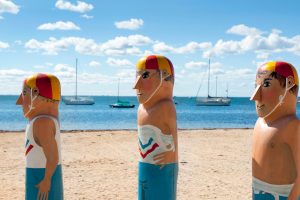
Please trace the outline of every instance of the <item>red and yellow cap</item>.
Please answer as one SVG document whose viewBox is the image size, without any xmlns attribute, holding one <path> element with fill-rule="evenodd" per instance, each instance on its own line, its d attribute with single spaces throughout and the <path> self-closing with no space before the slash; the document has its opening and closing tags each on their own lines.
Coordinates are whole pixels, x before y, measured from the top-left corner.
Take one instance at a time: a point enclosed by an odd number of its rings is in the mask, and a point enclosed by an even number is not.
<svg viewBox="0 0 300 200">
<path fill-rule="evenodd" d="M 24 81 L 24 85 L 25 85 L 30 88 L 37 88 L 39 91 L 39 95 L 46 98 L 59 101 L 61 96 L 60 85 L 59 79 L 55 76 L 51 74 L 45 74 L 40 73 L 27 77 Z"/>
<path fill-rule="evenodd" d="M 258 68 L 257 76 L 258 75 L 262 74 L 267 71 L 268 72 L 275 72 L 280 75 L 286 78 L 290 76 L 294 77 L 295 85 L 299 86 L 299 81 L 298 77 L 297 72 L 294 66 L 289 63 L 281 61 L 271 61 L 266 63 L 265 63 Z"/>
<path fill-rule="evenodd" d="M 161 55 L 149 55 L 144 57 L 143 57 L 138 61 L 136 65 L 136 69 L 139 70 L 153 69 L 165 71 L 168 75 L 170 75 L 174 76 L 174 70 L 172 62 L 166 57 Z"/>
</svg>

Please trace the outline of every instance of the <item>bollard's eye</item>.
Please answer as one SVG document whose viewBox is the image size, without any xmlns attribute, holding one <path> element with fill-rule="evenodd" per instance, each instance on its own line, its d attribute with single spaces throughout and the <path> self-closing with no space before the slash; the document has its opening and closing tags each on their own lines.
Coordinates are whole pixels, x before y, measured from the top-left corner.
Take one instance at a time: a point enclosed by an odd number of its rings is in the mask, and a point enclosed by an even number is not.
<svg viewBox="0 0 300 200">
<path fill-rule="evenodd" d="M 140 76 L 144 79 L 149 78 L 149 74 L 151 74 L 147 71 L 146 71 Z"/>
<path fill-rule="evenodd" d="M 271 82 L 269 81 L 272 79 L 265 79 L 263 85 L 263 87 L 270 87 L 271 86 Z"/>
<path fill-rule="evenodd" d="M 27 91 L 25 89 L 22 91 L 22 95 L 25 96 L 26 96 Z"/>
</svg>

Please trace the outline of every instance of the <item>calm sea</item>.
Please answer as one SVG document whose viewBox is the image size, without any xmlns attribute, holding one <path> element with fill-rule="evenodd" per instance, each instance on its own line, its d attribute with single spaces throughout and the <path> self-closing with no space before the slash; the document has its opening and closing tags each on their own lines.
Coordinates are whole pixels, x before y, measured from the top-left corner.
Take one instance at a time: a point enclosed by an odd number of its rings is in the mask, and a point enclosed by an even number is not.
<svg viewBox="0 0 300 200">
<path fill-rule="evenodd" d="M 254 125 L 257 118 L 255 111 L 255 107 L 253 102 L 249 101 L 249 98 L 232 98 L 232 102 L 230 106 L 196 106 L 195 102 L 195 98 L 181 97 L 175 97 L 175 101 L 179 103 L 176 106 L 178 128 L 183 129 L 217 128 L 253 128 Z M 135 97 L 121 97 L 120 100 L 129 100 L 137 106 L 131 109 L 122 109 L 110 108 L 109 105 L 116 102 L 116 97 L 108 96 L 99 96 L 94 97 L 96 104 L 89 106 L 72 106 L 61 103 L 60 108 L 60 114 L 61 130 L 93 130 L 116 129 L 136 129 L 136 115 L 138 103 Z M 13 131 L 24 130 L 28 121 L 22 116 L 22 110 L 20 106 L 16 106 L 15 103 L 17 96 L 0 96 L 0 130 Z M 296 110 L 299 110 L 300 106 L 299 104 Z"/>
</svg>

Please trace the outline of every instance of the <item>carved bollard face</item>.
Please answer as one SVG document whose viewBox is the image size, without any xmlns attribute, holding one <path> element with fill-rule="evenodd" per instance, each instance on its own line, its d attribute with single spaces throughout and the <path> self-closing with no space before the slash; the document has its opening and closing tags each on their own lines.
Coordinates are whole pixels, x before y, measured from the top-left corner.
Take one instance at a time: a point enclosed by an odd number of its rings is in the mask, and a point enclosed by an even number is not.
<svg viewBox="0 0 300 200">
<path fill-rule="evenodd" d="M 21 105 L 23 110 L 24 117 L 29 119 L 41 108 L 45 107 L 46 104 L 53 105 L 54 110 L 56 108 L 60 100 L 61 95 L 60 90 L 61 92 L 59 79 L 55 76 L 51 74 L 45 74 L 40 73 L 29 76 L 25 79 L 22 87 L 22 91 L 17 100 L 15 105 Z"/>
<path fill-rule="evenodd" d="M 152 96 L 160 85 L 161 81 L 160 78 L 160 74 L 158 70 L 149 69 L 147 70 L 141 70 L 137 71 L 136 80 L 136 84 L 135 82 L 134 88 L 136 91 L 137 97 L 140 104 L 146 103 Z"/>
<path fill-rule="evenodd" d="M 285 90 L 280 84 L 279 80 L 278 80 L 271 76 L 271 72 L 269 71 L 264 71 L 262 74 L 261 72 L 257 74 L 256 83 L 256 88 L 252 96 L 251 100 L 255 101 L 257 115 L 260 117 L 265 117 L 270 114 L 280 101 L 279 98 L 284 94 Z"/>
<path fill-rule="evenodd" d="M 286 96 L 289 91 L 294 85 L 298 85 L 298 77 L 297 73 L 295 69 L 291 64 L 284 62 L 267 62 L 261 66 L 257 71 L 255 84 L 256 88 L 250 99 L 251 100 L 255 101 L 257 115 L 260 117 L 265 118 L 271 115 L 278 107 L 282 105 Z"/>
<path fill-rule="evenodd" d="M 172 64 L 170 60 L 164 56 L 158 55 L 148 55 L 139 59 L 136 65 L 136 80 L 133 89 L 137 90 L 136 91 L 137 97 L 140 104 L 144 104 L 148 102 L 152 97 L 156 97 L 157 93 L 163 84 L 164 81 L 170 80 L 171 77 L 174 82 L 174 69 Z"/>
</svg>

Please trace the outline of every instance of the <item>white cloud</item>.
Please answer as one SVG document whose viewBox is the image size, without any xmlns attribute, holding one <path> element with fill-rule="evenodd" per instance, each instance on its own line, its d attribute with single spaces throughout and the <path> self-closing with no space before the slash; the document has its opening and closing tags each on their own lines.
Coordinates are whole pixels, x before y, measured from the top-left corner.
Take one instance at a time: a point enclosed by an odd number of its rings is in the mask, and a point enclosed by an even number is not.
<svg viewBox="0 0 300 200">
<path fill-rule="evenodd" d="M 33 67 L 33 68 L 38 69 L 46 69 L 48 67 L 44 65 L 36 65 L 34 66 Z"/>
<path fill-rule="evenodd" d="M 223 56 L 227 54 L 238 54 L 249 53 L 262 54 L 257 56 L 264 59 L 267 54 L 270 56 L 274 53 L 286 52 L 287 53 L 292 53 L 296 55 L 300 55 L 300 35 L 288 37 L 282 35 L 281 31 L 274 29 L 270 33 L 264 32 L 252 27 L 248 27 L 245 25 L 237 25 L 230 28 L 227 32 L 242 35 L 242 39 L 234 40 L 232 39 L 228 40 L 220 39 L 213 45 L 209 42 L 199 42 L 191 41 L 182 46 L 176 47 L 172 46 L 160 41 L 155 41 L 148 37 L 143 35 L 139 35 L 119 36 L 101 43 L 98 43 L 92 39 L 85 38 L 81 37 L 51 38 L 45 41 L 39 41 L 35 39 L 32 39 L 25 43 L 25 47 L 32 52 L 41 52 L 44 54 L 57 54 L 61 51 L 65 51 L 74 48 L 75 51 L 81 54 L 90 55 L 105 55 L 109 56 L 132 55 L 136 55 L 140 56 L 144 54 L 149 54 L 151 44 L 154 53 L 191 54 L 201 50 L 204 58 L 216 56 Z"/>
<path fill-rule="evenodd" d="M 270 54 L 265 52 L 257 52 L 256 58 L 259 59 L 263 59 L 264 60 L 269 58 Z"/>
<path fill-rule="evenodd" d="M 53 63 L 47 62 L 44 64 L 47 66 L 53 66 Z"/>
<path fill-rule="evenodd" d="M 203 50 L 211 48 L 211 43 L 207 42 L 200 43 L 194 42 L 190 42 L 188 43 L 184 46 L 176 48 L 168 45 L 163 42 L 159 42 L 153 45 L 153 51 L 155 52 L 164 53 L 166 52 L 178 54 L 193 53 L 197 50 L 201 49 Z"/>
<path fill-rule="evenodd" d="M 125 21 L 123 21 L 115 22 L 115 26 L 119 29 L 123 29 L 136 30 L 140 28 L 144 23 L 145 22 L 141 19 L 133 19 L 132 17 L 132 19 Z"/>
<path fill-rule="evenodd" d="M 271 61 L 269 59 L 265 59 L 263 60 L 258 60 L 260 61 L 254 60 L 252 61 L 252 65 L 255 66 L 256 66 L 255 70 L 255 74 L 257 70 L 261 65 L 266 64 L 264 63 Z M 276 60 L 283 60 L 281 59 L 273 59 Z"/>
<path fill-rule="evenodd" d="M 126 54 L 131 55 L 138 55 L 142 53 L 140 49 L 135 47 L 131 47 L 133 48 L 127 48 L 126 50 Z"/>
<path fill-rule="evenodd" d="M 1 15 L 0 17 L 0 20 L 4 19 Z"/>
<path fill-rule="evenodd" d="M 17 45 L 22 45 L 23 44 L 21 40 L 16 40 L 13 42 Z"/>
<path fill-rule="evenodd" d="M 153 52 L 149 50 L 145 50 L 142 55 L 143 56 L 144 56 L 155 54 Z"/>
<path fill-rule="evenodd" d="M 133 66 L 133 65 L 129 60 L 125 59 L 120 59 L 108 58 L 106 62 L 108 64 L 112 66 L 124 67 L 129 66 Z"/>
<path fill-rule="evenodd" d="M 152 41 L 149 37 L 141 35 L 129 35 L 128 37 L 122 36 L 116 37 L 113 39 L 106 42 L 102 44 L 102 48 L 105 49 L 120 49 L 126 47 L 138 46 L 147 45 L 151 43 L 152 43 Z"/>
<path fill-rule="evenodd" d="M 116 74 L 117 77 L 121 79 L 120 82 L 129 82 L 127 81 L 131 82 L 135 79 L 136 71 L 135 69 L 125 69 L 121 71 Z"/>
<path fill-rule="evenodd" d="M 84 13 L 89 11 L 93 9 L 94 8 L 92 4 L 89 4 L 82 1 L 77 1 L 77 4 L 75 5 L 69 2 L 70 1 L 58 0 L 55 5 L 58 9 L 65 10 L 67 10 L 75 12 Z"/>
<path fill-rule="evenodd" d="M 262 32 L 259 30 L 255 28 L 249 27 L 243 24 L 238 24 L 240 25 L 236 25 L 232 27 L 228 30 L 227 29 L 227 33 L 229 33 L 239 35 L 245 35 L 243 36 L 252 35 L 260 35 Z"/>
<path fill-rule="evenodd" d="M 58 39 L 54 38 L 49 38 L 49 40 L 41 42 L 35 39 L 32 39 L 27 42 L 24 47 L 34 52 L 38 52 L 41 51 L 45 54 L 56 55 L 61 51 L 65 51 L 69 48 L 74 47 L 74 50 L 82 54 L 91 55 L 136 55 L 142 53 L 136 46 L 143 46 L 152 43 L 151 39 L 145 36 L 141 35 L 130 35 L 126 37 L 121 36 L 105 42 L 101 44 L 97 44 L 94 40 L 78 37 L 70 37 Z"/>
<path fill-rule="evenodd" d="M 222 70 L 224 69 L 217 68 L 215 69 L 211 69 L 210 71 L 210 75 L 212 79 L 213 77 L 211 76 L 218 76 L 226 74 L 226 71 Z"/>
<path fill-rule="evenodd" d="M 180 72 L 180 74 L 185 74 L 186 72 L 185 68 L 184 70 L 183 68 Z"/>
<path fill-rule="evenodd" d="M 237 25 L 230 28 L 226 33 L 231 33 L 246 36 L 240 40 L 230 40 L 226 41 L 219 39 L 213 47 L 203 52 L 203 57 L 220 56 L 227 54 L 241 54 L 247 52 L 251 52 L 260 53 L 262 52 L 270 54 L 271 53 L 286 52 L 290 52 L 300 56 L 300 47 L 299 49 L 300 36 L 298 35 L 294 37 L 290 38 L 282 36 L 280 30 L 274 29 L 269 33 L 263 32 L 255 28 L 244 25 Z"/>
<path fill-rule="evenodd" d="M 95 17 L 85 14 L 81 15 L 80 17 L 87 19 L 93 19 Z"/>
<path fill-rule="evenodd" d="M 83 74 L 79 74 L 78 77 L 79 78 L 78 81 L 82 83 L 91 84 L 107 83 L 111 81 L 111 76 L 103 75 L 105 74 L 95 73 L 81 73 Z"/>
<path fill-rule="evenodd" d="M 24 76 L 33 72 L 30 72 L 18 69 L 2 69 L 4 70 L 0 70 L 0 77 L 8 77 L 12 76 L 10 77 L 20 76 Z"/>
<path fill-rule="evenodd" d="M 4 49 L 9 48 L 9 44 L 4 42 L 1 42 L 0 40 L 0 49 Z"/>
<path fill-rule="evenodd" d="M 225 73 L 230 76 L 234 75 L 236 77 L 245 76 L 250 75 L 254 77 L 255 72 L 251 69 L 245 68 L 244 69 L 240 69 L 230 70 Z"/>
<path fill-rule="evenodd" d="M 204 62 L 198 62 L 192 61 L 187 63 L 186 62 L 185 67 L 189 69 L 200 68 L 207 67 L 208 65 L 208 63 Z"/>
<path fill-rule="evenodd" d="M 67 49 L 69 45 L 66 41 L 63 40 L 59 41 L 54 38 L 49 38 L 49 40 L 44 42 L 40 42 L 35 39 L 32 39 L 25 43 L 25 48 L 29 49 L 35 52 L 37 52 L 41 50 L 45 52 L 42 53 L 52 55 L 57 55 L 59 51 L 67 50 Z"/>
<path fill-rule="evenodd" d="M 75 68 L 73 67 L 68 66 L 70 65 L 62 64 L 57 64 L 56 66 L 55 64 L 54 71 L 57 72 L 73 72 L 71 73 L 75 72 Z"/>
<path fill-rule="evenodd" d="M 58 22 L 52 23 L 47 23 L 43 24 L 38 27 L 39 30 L 80 30 L 80 28 L 72 22 L 68 21 L 67 22 L 59 21 Z"/>
<path fill-rule="evenodd" d="M 153 50 L 156 52 L 174 52 L 175 48 L 164 43 L 165 42 L 160 42 L 158 43 L 157 43 L 153 45 Z"/>
<path fill-rule="evenodd" d="M 212 50 L 209 50 L 203 53 L 206 55 L 203 57 L 221 56 L 219 55 L 230 54 L 234 54 L 241 53 L 242 51 L 241 46 L 239 41 L 224 41 L 221 39 L 222 40 L 218 40 L 216 44 L 214 46 Z"/>
<path fill-rule="evenodd" d="M 244 82 L 240 83 L 238 86 L 241 88 L 243 88 L 247 86 L 247 85 L 249 85 Z"/>
<path fill-rule="evenodd" d="M 70 78 L 74 77 L 76 72 L 75 73 L 75 68 L 65 64 L 57 64 L 56 66 L 55 64 L 54 71 L 57 76 L 59 76 L 65 78 Z"/>
<path fill-rule="evenodd" d="M 110 56 L 114 56 L 131 55 L 141 55 L 142 53 L 142 52 L 139 48 L 133 47 L 133 48 L 117 49 L 104 49 L 103 52 L 105 55 Z"/>
<path fill-rule="evenodd" d="M 94 84 L 105 83 L 110 82 L 111 76 L 104 75 L 99 73 L 89 73 L 83 72 L 85 73 L 80 73 L 77 75 L 77 79 L 78 87 L 83 84 Z M 75 86 L 75 69 L 66 65 L 62 64 L 59 64 L 59 66 L 56 70 L 54 74 L 58 76 L 63 86 L 63 83 L 68 83 L 69 86 L 74 84 Z"/>
<path fill-rule="evenodd" d="M 3 13 L 7 12 L 8 13 L 17 14 L 19 11 L 19 6 L 15 4 L 11 1 L 5 0 L 0 0 L 0 14 Z"/>
<path fill-rule="evenodd" d="M 1 91 L 1 92 L 5 91 L 8 92 L 9 90 L 9 94 L 11 94 L 15 92 L 13 91 L 17 91 L 18 94 L 20 90 L 21 91 L 23 80 L 30 75 L 34 74 L 34 72 L 26 70 L 14 69 L 0 69 L 0 79 L 2 83 L 0 87 L 5 86 Z"/>
<path fill-rule="evenodd" d="M 48 62 L 47 62 L 43 64 L 40 64 L 33 66 L 33 68 L 38 69 L 43 69 L 44 70 L 48 68 L 53 66 L 53 64 Z"/>
<path fill-rule="evenodd" d="M 207 62 L 197 61 L 191 61 L 185 64 L 185 68 L 183 69 L 183 73 L 180 72 L 181 75 L 185 75 L 184 74 L 188 75 L 191 79 L 195 79 L 198 80 L 200 76 L 202 80 L 206 75 L 207 77 L 208 67 L 208 60 Z M 210 72 L 211 76 L 222 75 L 226 74 L 226 70 L 222 69 L 223 67 L 223 65 L 219 62 L 211 62 L 210 65 Z M 194 69 L 191 74 L 190 71 L 193 69 Z"/>
<path fill-rule="evenodd" d="M 210 65 L 210 75 L 213 76 L 223 75 L 226 74 L 226 70 L 222 69 L 224 68 L 222 64 L 219 62 L 211 62 Z M 202 65 L 201 68 L 203 68 L 202 72 L 204 72 L 205 76 L 207 76 L 208 68 L 208 62 L 206 63 L 204 62 L 200 65 Z"/>
<path fill-rule="evenodd" d="M 286 49 L 290 48 L 294 46 L 296 41 L 292 39 L 278 35 L 280 34 L 277 30 L 273 30 L 268 36 L 269 37 L 264 37 L 259 40 L 258 45 L 257 44 L 259 50 L 272 50 L 272 51 L 280 49 Z"/>
<path fill-rule="evenodd" d="M 2 81 L 1 88 L 1 94 L 17 94 L 21 91 L 23 80 L 30 75 L 37 73 L 38 69 L 34 71 L 15 69 L 11 69 L 0 69 L 0 80 Z M 46 73 L 50 73 L 55 75 L 59 78 L 62 87 L 63 95 L 69 94 L 73 95 L 75 87 L 75 69 L 68 65 L 62 64 L 57 64 L 54 69 L 48 71 L 42 70 Z M 89 89 L 94 87 L 96 83 L 99 89 L 99 84 L 106 83 L 112 83 L 112 75 L 106 75 L 98 73 L 78 73 L 78 93 L 82 95 L 82 92 L 86 90 L 82 90 L 81 88 L 87 88 L 88 93 L 85 92 L 86 95 L 90 95 Z M 93 93 L 99 95 L 99 91 Z"/>
<path fill-rule="evenodd" d="M 92 54 L 90 55 L 96 54 L 98 50 L 98 46 L 97 45 L 93 40 L 89 39 L 82 38 L 76 37 L 70 37 L 59 39 L 59 40 L 55 38 L 51 37 L 49 40 L 42 42 L 35 40 L 37 39 L 32 39 L 27 42 L 26 41 L 25 47 L 35 52 L 43 51 L 44 54 L 56 55 L 61 51 L 65 51 L 69 48 L 73 46 L 75 50 L 76 51 L 80 53 L 87 54 Z"/>
<path fill-rule="evenodd" d="M 223 65 L 219 62 L 211 62 L 210 67 L 211 69 L 215 69 L 223 67 L 221 66 Z"/>
<path fill-rule="evenodd" d="M 96 61 L 91 61 L 88 65 L 91 67 L 98 67 L 102 65 L 98 62 Z"/>
</svg>

